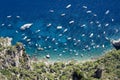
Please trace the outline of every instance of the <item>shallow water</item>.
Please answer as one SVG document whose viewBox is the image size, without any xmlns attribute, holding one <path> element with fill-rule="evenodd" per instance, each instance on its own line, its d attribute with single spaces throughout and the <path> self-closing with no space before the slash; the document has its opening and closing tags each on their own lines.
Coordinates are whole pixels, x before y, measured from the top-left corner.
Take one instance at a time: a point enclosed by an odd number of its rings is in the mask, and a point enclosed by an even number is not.
<svg viewBox="0 0 120 80">
<path fill-rule="evenodd" d="M 43 59 L 46 55 L 50 54 L 50 60 L 54 61 L 63 60 L 69 60 L 73 59 L 78 60 L 84 60 L 94 58 L 100 56 L 106 51 L 111 49 L 112 47 L 110 40 L 114 39 L 118 39 L 120 36 L 120 17 L 120 9 L 119 4 L 120 4 L 119 0 L 117 0 L 113 2 L 112 0 L 108 0 L 104 1 L 104 0 L 97 1 L 89 0 L 91 1 L 83 0 L 74 0 L 76 1 L 68 0 L 55 0 L 37 1 L 39 0 L 33 1 L 34 0 L 26 1 L 15 0 L 11 1 L 1 1 L 0 9 L 0 37 L 4 37 L 8 36 L 13 38 L 13 45 L 17 42 L 22 42 L 24 45 L 28 54 L 32 56 L 36 56 L 41 59 Z M 28 23 L 32 23 L 32 27 L 31 25 L 30 28 L 23 30 L 20 29 L 23 25 Z M 42 50 L 38 50 L 38 48 L 44 49 Z"/>
</svg>

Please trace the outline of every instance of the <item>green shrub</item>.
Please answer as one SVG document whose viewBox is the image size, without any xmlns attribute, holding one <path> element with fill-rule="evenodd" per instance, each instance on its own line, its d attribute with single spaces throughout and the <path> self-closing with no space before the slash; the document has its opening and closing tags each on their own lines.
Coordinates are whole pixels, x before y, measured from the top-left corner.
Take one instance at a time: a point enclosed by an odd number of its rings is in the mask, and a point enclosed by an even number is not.
<svg viewBox="0 0 120 80">
<path fill-rule="evenodd" d="M 10 78 L 12 75 L 10 71 L 6 69 L 2 69 L 1 71 L 0 69 L 0 72 L 8 78 Z"/>
</svg>

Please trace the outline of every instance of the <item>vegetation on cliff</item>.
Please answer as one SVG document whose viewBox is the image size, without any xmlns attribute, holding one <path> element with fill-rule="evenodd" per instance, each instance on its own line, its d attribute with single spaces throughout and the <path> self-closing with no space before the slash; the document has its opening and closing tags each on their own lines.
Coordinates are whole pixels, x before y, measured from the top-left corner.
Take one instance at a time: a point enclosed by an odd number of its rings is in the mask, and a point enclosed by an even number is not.
<svg viewBox="0 0 120 80">
<path fill-rule="evenodd" d="M 21 43 L 17 43 L 16 45 L 12 46 L 13 45 L 5 46 L 3 47 L 1 44 L 0 49 L 0 80 L 120 80 L 120 50 L 113 50 L 108 52 L 104 55 L 98 59 L 94 61 L 90 61 L 83 63 L 79 63 L 75 61 L 72 61 L 68 63 L 59 62 L 55 62 L 57 63 L 47 65 L 43 62 L 36 61 L 32 61 L 26 53 L 24 48 Z"/>
</svg>

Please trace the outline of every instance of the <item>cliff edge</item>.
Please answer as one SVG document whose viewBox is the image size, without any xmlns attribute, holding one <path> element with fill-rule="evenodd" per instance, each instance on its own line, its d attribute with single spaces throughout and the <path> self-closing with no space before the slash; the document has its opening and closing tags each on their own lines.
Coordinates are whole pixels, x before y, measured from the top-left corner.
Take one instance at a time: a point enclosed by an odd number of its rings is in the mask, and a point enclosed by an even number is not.
<svg viewBox="0 0 120 80">
<path fill-rule="evenodd" d="M 22 44 L 23 43 L 16 43 L 16 45 L 11 45 L 11 38 L 0 38 L 0 80 L 120 80 L 120 50 L 113 50 L 108 52 L 104 55 L 98 59 L 94 61 L 90 61 L 83 63 L 77 63 L 76 61 L 72 61 L 68 63 L 60 62 L 56 62 L 53 64 L 46 65 L 44 62 L 34 61 L 26 54 L 25 49 Z"/>
</svg>

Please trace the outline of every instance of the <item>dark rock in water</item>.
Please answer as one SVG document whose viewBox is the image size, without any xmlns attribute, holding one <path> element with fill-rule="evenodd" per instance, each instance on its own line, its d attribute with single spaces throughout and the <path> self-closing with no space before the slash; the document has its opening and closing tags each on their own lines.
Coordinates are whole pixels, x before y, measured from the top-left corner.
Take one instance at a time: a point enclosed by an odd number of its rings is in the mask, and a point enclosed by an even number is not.
<svg viewBox="0 0 120 80">
<path fill-rule="evenodd" d="M 103 69 L 98 68 L 95 72 L 93 77 L 96 78 L 100 79 L 102 76 Z"/>
<path fill-rule="evenodd" d="M 118 40 L 113 40 L 112 43 L 113 47 L 114 46 L 116 50 L 119 50 L 120 48 L 120 39 Z"/>
</svg>

